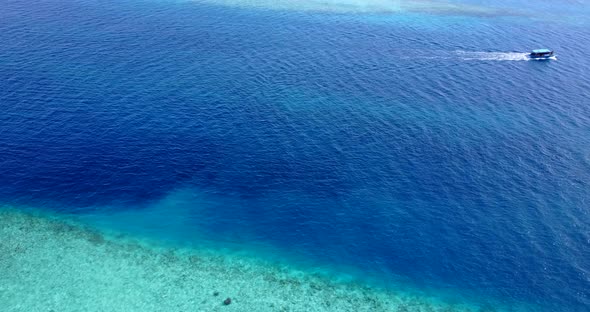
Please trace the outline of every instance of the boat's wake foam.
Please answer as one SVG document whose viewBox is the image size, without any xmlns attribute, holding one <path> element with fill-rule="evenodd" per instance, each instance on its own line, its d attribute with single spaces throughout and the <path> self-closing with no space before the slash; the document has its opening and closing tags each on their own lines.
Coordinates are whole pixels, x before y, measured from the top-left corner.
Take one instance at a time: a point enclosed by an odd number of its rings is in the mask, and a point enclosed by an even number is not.
<svg viewBox="0 0 590 312">
<path fill-rule="evenodd" d="M 495 61 L 526 61 L 531 60 L 527 53 L 517 52 L 478 52 L 458 51 L 454 51 L 461 59 L 466 60 L 472 60 Z"/>
</svg>

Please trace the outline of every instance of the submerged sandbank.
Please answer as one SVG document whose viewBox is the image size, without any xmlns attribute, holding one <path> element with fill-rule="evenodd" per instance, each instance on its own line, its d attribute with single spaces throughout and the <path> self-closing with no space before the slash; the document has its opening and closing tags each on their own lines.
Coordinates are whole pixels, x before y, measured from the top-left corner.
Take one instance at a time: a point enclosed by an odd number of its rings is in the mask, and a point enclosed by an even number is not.
<svg viewBox="0 0 590 312">
<path fill-rule="evenodd" d="M 323 1 L 311 0 L 294 1 L 286 0 L 192 0 L 198 2 L 237 7 L 247 7 L 271 10 L 288 10 L 332 13 L 373 14 L 391 14 L 407 12 L 413 12 L 434 14 L 453 15 L 482 16 L 501 16 L 522 15 L 522 12 L 512 9 L 510 10 L 502 8 L 488 6 L 454 2 L 442 0 L 327 0 Z"/>
<path fill-rule="evenodd" d="M 111 237 L 71 222 L 12 210 L 0 210 L 0 299 L 4 311 L 252 311 L 482 311 L 497 311 L 491 306 L 484 307 L 459 303 L 446 303 L 401 292 L 386 291 L 350 282 L 335 282 L 321 276 L 278 265 L 271 265 L 251 259 L 227 257 L 220 253 L 196 250 L 160 248 L 143 244 L 124 237 Z M 223 301 L 229 297 L 232 303 L 224 306 Z"/>
</svg>

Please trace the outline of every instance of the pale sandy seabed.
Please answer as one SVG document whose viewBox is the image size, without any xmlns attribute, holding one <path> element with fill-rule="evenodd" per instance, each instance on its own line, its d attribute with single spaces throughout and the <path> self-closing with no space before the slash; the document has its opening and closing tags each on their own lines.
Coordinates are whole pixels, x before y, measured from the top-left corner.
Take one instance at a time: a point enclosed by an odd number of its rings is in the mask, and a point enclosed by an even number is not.
<svg viewBox="0 0 590 312">
<path fill-rule="evenodd" d="M 369 13 L 384 14 L 408 12 L 419 12 L 435 14 L 464 15 L 483 16 L 497 16 L 522 15 L 523 13 L 516 10 L 511 10 L 480 5 L 458 3 L 442 0 L 294 0 L 191 0 L 197 2 L 240 7 L 250 7 L 274 10 L 290 10 L 335 13 Z"/>
<path fill-rule="evenodd" d="M 21 311 L 25 312 L 108 311 L 445 311 L 498 311 L 495 307 L 442 302 L 409 294 L 405 292 L 377 289 L 354 282 L 336 282 L 326 277 L 279 265 L 266 265 L 260 261 L 245 258 L 227 257 L 220 253 L 187 249 L 158 248 L 129 238 L 105 235 L 83 226 L 57 219 L 0 207 L 0 301 L 4 312 Z M 226 306 L 222 302 L 229 296 L 233 302 Z"/>
</svg>

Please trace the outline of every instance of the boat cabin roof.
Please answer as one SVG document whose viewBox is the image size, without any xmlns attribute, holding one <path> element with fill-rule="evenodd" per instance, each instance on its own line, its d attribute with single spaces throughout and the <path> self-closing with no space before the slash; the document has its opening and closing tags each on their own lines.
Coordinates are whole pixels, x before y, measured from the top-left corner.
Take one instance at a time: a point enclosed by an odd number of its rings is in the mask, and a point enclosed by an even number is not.
<svg viewBox="0 0 590 312">
<path fill-rule="evenodd" d="M 551 53 L 552 51 L 548 49 L 536 49 L 531 52 L 533 53 L 539 54 L 544 53 Z"/>
</svg>

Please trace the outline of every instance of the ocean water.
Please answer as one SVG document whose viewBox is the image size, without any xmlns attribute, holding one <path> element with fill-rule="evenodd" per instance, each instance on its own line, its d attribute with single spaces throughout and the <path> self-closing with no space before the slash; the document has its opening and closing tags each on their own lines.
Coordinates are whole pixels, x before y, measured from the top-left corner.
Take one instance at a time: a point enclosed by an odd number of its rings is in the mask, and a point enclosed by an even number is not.
<svg viewBox="0 0 590 312">
<path fill-rule="evenodd" d="M 243 1 L 111 1 L 61 0 L 36 2 L 11 0 L 0 2 L 0 204 L 74 218 L 102 231 L 116 231 L 173 246 L 213 249 L 228 254 L 244 253 L 339 279 L 353 280 L 384 289 L 407 289 L 444 301 L 484 302 L 486 308 L 531 306 L 530 311 L 590 311 L 590 61 L 585 52 L 590 41 L 589 8 L 585 1 L 495 2 L 402 2 L 393 9 L 387 1 L 365 2 L 333 2 Z M 557 58 L 550 61 L 530 61 L 524 52 L 541 46 L 556 49 Z"/>
</svg>

